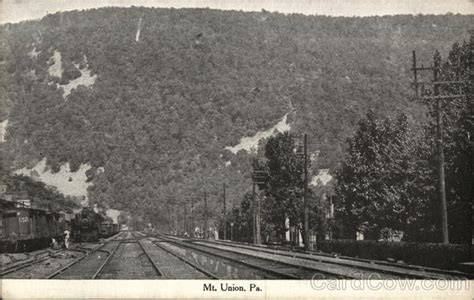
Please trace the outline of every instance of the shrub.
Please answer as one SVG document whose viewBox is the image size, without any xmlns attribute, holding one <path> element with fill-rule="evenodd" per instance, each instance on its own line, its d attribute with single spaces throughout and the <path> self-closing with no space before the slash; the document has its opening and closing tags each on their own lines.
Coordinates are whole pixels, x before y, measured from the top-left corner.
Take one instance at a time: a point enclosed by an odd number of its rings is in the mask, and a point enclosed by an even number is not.
<svg viewBox="0 0 474 300">
<path fill-rule="evenodd" d="M 423 243 L 401 242 L 371 241 L 373 240 L 324 240 L 319 243 L 319 247 L 323 252 L 336 253 L 342 255 L 369 259 L 384 260 L 391 258 L 397 260 L 401 260 L 409 264 L 448 269 L 456 268 L 458 263 L 471 260 L 471 253 L 470 245 L 458 244 Z"/>
</svg>

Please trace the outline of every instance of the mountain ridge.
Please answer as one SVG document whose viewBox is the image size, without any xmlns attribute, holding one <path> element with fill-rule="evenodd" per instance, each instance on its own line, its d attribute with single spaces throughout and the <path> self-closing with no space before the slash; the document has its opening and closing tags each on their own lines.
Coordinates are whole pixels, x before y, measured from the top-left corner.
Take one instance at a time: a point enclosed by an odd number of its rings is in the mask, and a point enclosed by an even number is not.
<svg viewBox="0 0 474 300">
<path fill-rule="evenodd" d="M 41 20 L 1 26 L 0 68 L 4 83 L 0 88 L 0 106 L 6 108 L 0 114 L 0 122 L 8 121 L 6 140 L 0 146 L 6 157 L 15 157 L 13 163 L 4 159 L 2 165 L 5 170 L 19 169 L 46 157 L 48 166 L 56 173 L 67 162 L 75 172 L 83 163 L 93 166 L 88 173 L 90 199 L 119 209 L 129 209 L 145 213 L 158 210 L 166 199 L 190 199 L 204 186 L 208 186 L 216 202 L 220 192 L 213 186 L 225 180 L 235 186 L 235 200 L 239 201 L 244 190 L 250 187 L 251 153 L 230 153 L 224 147 L 237 145 L 242 138 L 250 137 L 275 125 L 288 112 L 288 103 L 292 103 L 296 117 L 289 115 L 289 125 L 295 133 L 309 133 L 309 152 L 319 151 L 320 158 L 314 168 L 335 168 L 345 153 L 345 139 L 352 135 L 357 120 L 370 108 L 383 115 L 392 113 L 398 109 L 410 112 L 415 127 L 424 122 L 424 108 L 413 100 L 410 85 L 411 50 L 416 49 L 427 63 L 436 48 L 446 53 L 453 42 L 466 38 L 472 15 L 366 17 L 361 18 L 291 15 L 263 12 L 258 13 L 226 12 L 204 9 L 105 8 L 78 12 L 55 13 Z M 72 88 L 65 101 L 60 87 L 76 79 L 78 69 L 85 66 L 84 56 L 92 77 L 96 75 L 94 85 Z M 60 51 L 63 68 L 61 79 L 50 76 L 49 70 L 55 51 Z M 136 43 L 138 23 L 140 19 L 140 37 Z M 104 168 L 105 172 L 97 174 L 96 168 Z"/>
</svg>

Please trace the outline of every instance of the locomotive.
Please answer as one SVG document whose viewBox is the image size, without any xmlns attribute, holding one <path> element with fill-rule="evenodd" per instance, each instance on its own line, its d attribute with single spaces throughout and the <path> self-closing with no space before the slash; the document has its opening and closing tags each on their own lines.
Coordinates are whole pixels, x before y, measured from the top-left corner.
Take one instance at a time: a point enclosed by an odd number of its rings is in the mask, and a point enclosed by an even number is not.
<svg viewBox="0 0 474 300">
<path fill-rule="evenodd" d="M 50 211 L 42 209 L 26 207 L 19 207 L 10 201 L 0 200 L 0 252 L 23 252 L 48 246 L 54 238 L 61 241 L 64 230 L 68 227 L 64 217 L 58 213 L 54 213 Z"/>
<path fill-rule="evenodd" d="M 111 219 L 101 214 L 96 212 L 92 208 L 84 207 L 81 212 L 77 213 L 71 223 L 72 231 L 72 237 L 75 241 L 82 242 L 95 242 L 99 240 L 99 238 L 103 238 L 111 236 L 119 232 L 119 224 L 113 223 Z"/>
<path fill-rule="evenodd" d="M 103 216 L 95 212 L 92 208 L 84 207 L 81 212 L 77 213 L 72 221 L 71 220 L 72 237 L 75 241 L 82 242 L 91 242 L 98 241 L 100 232 L 100 225 L 103 220 Z"/>
<path fill-rule="evenodd" d="M 17 202 L 0 199 L 0 253 L 25 252 L 47 247 L 51 244 L 53 238 L 62 242 L 65 229 L 71 228 L 71 234 L 73 239 L 80 242 L 89 242 L 98 241 L 100 237 L 109 237 L 119 232 L 119 225 L 112 222 L 112 220 L 95 212 L 92 208 L 83 208 L 81 212 L 75 215 L 69 224 L 68 213 L 54 212 L 44 209 L 25 206 L 20 206 Z"/>
</svg>

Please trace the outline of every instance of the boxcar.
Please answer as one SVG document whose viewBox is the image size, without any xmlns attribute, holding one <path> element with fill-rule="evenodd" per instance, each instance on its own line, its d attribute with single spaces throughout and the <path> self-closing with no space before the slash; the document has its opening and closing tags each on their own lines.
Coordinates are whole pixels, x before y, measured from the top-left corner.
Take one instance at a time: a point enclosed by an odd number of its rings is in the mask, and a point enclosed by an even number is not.
<svg viewBox="0 0 474 300">
<path fill-rule="evenodd" d="M 119 225 L 110 221 L 105 221 L 101 223 L 100 230 L 100 236 L 105 238 L 116 234 L 119 230 Z"/>
<path fill-rule="evenodd" d="M 60 240 L 67 225 L 63 218 L 57 213 L 39 209 L 35 209 L 24 207 L 10 207 L 1 210 L 0 219 L 0 250 L 3 252 L 11 252 L 28 251 L 48 246 L 53 238 Z"/>
</svg>

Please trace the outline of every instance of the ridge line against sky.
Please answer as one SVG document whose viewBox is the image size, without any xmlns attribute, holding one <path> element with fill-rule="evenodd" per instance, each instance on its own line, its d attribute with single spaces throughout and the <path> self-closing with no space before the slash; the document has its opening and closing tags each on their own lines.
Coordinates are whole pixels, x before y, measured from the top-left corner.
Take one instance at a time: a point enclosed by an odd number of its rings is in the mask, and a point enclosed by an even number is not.
<svg viewBox="0 0 474 300">
<path fill-rule="evenodd" d="M 120 7 L 143 6 L 147 7 L 176 8 L 206 8 L 227 10 L 260 11 L 264 9 L 271 12 L 290 13 L 299 13 L 309 15 L 348 16 L 365 16 L 407 14 L 444 14 L 448 13 L 459 14 L 474 14 L 474 0 L 359 0 L 248 0 L 0 0 L 0 24 L 9 23 L 16 23 L 27 20 L 39 19 L 50 13 L 62 11 L 80 10 L 111 6 Z"/>
</svg>

